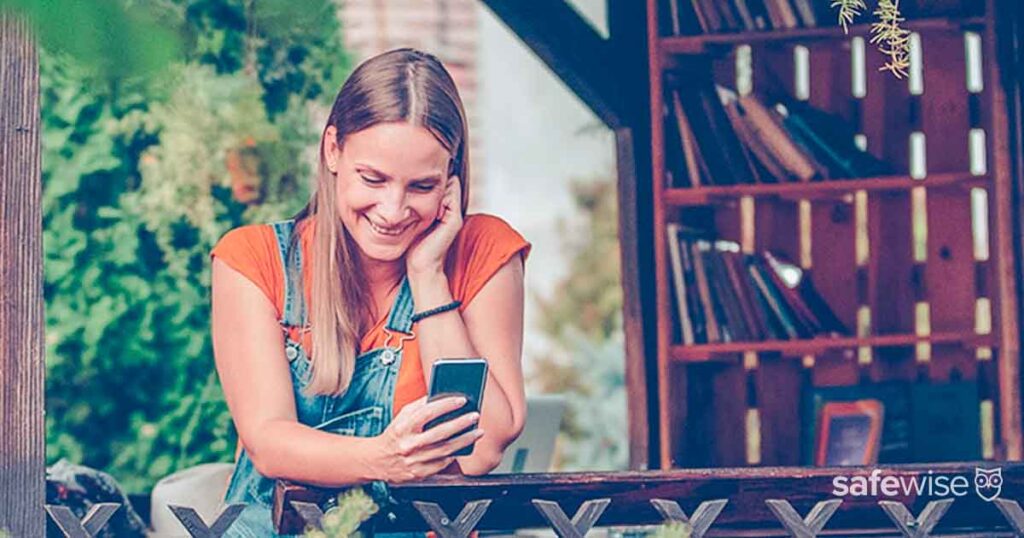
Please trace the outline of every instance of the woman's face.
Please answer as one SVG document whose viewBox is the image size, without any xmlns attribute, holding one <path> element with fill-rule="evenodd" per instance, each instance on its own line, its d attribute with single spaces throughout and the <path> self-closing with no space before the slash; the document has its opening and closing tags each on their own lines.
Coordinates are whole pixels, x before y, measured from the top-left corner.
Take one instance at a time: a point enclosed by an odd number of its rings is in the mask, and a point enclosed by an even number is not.
<svg viewBox="0 0 1024 538">
<path fill-rule="evenodd" d="M 402 122 L 379 124 L 347 136 L 341 149 L 335 142 L 337 135 L 335 127 L 329 126 L 325 135 L 325 154 L 328 168 L 336 174 L 337 205 L 339 216 L 365 256 L 374 260 L 388 262 L 400 259 L 419 235 L 425 232 L 437 219 L 448 179 L 449 153 L 426 128 Z"/>
</svg>

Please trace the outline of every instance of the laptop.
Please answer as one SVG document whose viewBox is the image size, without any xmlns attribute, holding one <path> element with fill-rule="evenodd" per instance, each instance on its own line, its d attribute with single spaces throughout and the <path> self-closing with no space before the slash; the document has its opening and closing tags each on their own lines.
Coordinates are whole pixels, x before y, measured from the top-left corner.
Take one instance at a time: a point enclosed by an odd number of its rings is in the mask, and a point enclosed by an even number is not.
<svg viewBox="0 0 1024 538">
<path fill-rule="evenodd" d="M 566 396 L 558 394 L 527 396 L 527 419 L 523 430 L 519 437 L 505 450 L 503 458 L 498 467 L 493 470 L 491 474 L 539 473 L 549 472 L 553 460 L 555 443 L 567 405 Z"/>
</svg>

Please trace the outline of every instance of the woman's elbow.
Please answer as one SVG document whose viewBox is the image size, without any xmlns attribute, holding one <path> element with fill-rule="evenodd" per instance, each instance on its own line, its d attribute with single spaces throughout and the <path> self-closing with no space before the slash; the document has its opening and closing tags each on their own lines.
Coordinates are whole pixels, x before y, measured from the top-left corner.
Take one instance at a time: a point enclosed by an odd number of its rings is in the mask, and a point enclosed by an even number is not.
<svg viewBox="0 0 1024 538">
<path fill-rule="evenodd" d="M 276 463 L 279 459 L 271 457 L 259 452 L 252 452 L 247 454 L 252 463 L 254 468 L 262 477 L 273 480 L 280 478 L 280 470 Z"/>
<path fill-rule="evenodd" d="M 282 470 L 280 464 L 284 459 L 274 455 L 272 447 L 268 447 L 264 441 L 254 439 L 250 441 L 251 447 L 247 444 L 244 449 L 248 458 L 252 463 L 253 467 L 262 477 L 273 480 L 286 477 L 281 476 Z"/>
<path fill-rule="evenodd" d="M 501 462 L 503 455 L 501 451 L 491 449 L 485 450 L 479 447 L 472 455 L 464 461 L 459 461 L 459 466 L 463 474 L 469 476 L 478 476 L 485 475 L 496 469 Z"/>
</svg>

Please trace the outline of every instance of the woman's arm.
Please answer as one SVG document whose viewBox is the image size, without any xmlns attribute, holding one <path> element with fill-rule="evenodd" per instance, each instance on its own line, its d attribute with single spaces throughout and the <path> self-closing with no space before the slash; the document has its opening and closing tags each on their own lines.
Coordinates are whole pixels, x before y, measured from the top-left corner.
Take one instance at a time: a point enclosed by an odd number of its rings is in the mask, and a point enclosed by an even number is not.
<svg viewBox="0 0 1024 538">
<path fill-rule="evenodd" d="M 285 478 L 318 485 L 337 485 L 363 483 L 374 479 L 367 473 L 372 459 L 371 442 L 368 438 L 345 437 L 315 430 L 298 423 L 289 366 L 284 354 L 284 339 L 272 304 L 256 285 L 222 261 L 214 257 L 212 273 L 212 325 L 215 362 L 229 409 L 241 441 L 258 472 L 267 478 Z M 352 464 L 343 465 L 345 459 Z"/>
<path fill-rule="evenodd" d="M 412 404 L 392 423 L 402 426 L 397 434 L 392 427 L 383 436 L 371 437 L 344 436 L 317 430 L 298 422 L 289 366 L 284 354 L 284 339 L 272 304 L 256 285 L 222 261 L 214 257 L 212 283 L 212 324 L 215 361 L 228 405 L 241 441 L 258 472 L 265 477 L 287 479 L 309 484 L 330 487 L 363 483 L 374 480 L 402 482 L 433 474 L 447 465 L 451 459 L 440 457 L 472 441 L 465 437 L 442 450 L 424 451 L 419 448 L 445 438 L 438 432 L 414 434 L 423 423 L 460 405 L 454 398 L 428 404 L 421 400 Z M 465 420 L 444 429 L 449 436 L 472 424 Z"/>
<path fill-rule="evenodd" d="M 485 357 L 489 362 L 488 376 L 479 426 L 484 432 L 471 455 L 457 458 L 462 472 L 468 475 L 484 475 L 499 465 L 504 450 L 522 431 L 526 413 L 525 394 L 521 361 L 523 330 L 524 291 L 523 286 L 523 263 L 521 255 L 516 255 L 503 265 L 488 281 L 463 312 L 455 310 L 423 319 L 418 324 L 417 336 L 424 373 L 428 377 L 434 360 L 446 357 Z M 420 310 L 446 304 L 453 300 L 447 277 L 439 270 L 424 272 L 410 272 L 409 277 L 415 302 Z"/>
</svg>

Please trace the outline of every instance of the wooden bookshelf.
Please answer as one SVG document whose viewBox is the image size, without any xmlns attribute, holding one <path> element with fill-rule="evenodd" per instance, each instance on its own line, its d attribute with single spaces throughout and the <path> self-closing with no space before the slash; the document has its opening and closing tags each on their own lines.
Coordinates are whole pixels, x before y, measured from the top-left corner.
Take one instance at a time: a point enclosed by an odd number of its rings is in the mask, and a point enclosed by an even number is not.
<svg viewBox="0 0 1024 538">
<path fill-rule="evenodd" d="M 734 360 L 737 354 L 748 352 L 765 353 L 776 353 L 785 358 L 801 358 L 808 355 L 816 355 L 829 351 L 841 350 L 854 351 L 860 347 L 883 348 L 905 348 L 914 346 L 920 343 L 928 343 L 934 346 L 948 346 L 953 345 L 971 349 L 982 347 L 993 347 L 995 342 L 990 336 L 967 333 L 940 333 L 927 336 L 905 335 L 884 335 L 860 338 L 852 337 L 820 337 L 802 340 L 779 340 L 755 342 L 736 342 L 717 344 L 673 345 L 670 350 L 672 360 L 682 362 L 701 362 L 725 358 Z"/>
<path fill-rule="evenodd" d="M 867 37 L 870 32 L 870 24 L 851 25 L 848 32 L 844 32 L 842 28 L 829 21 L 826 26 L 768 31 L 756 31 L 721 33 L 703 35 L 662 37 L 659 41 L 659 49 L 666 54 L 703 54 L 717 48 L 722 49 L 742 44 L 773 42 L 782 43 L 789 41 L 799 42 L 844 39 L 856 36 Z M 906 21 L 904 26 L 909 30 L 917 32 L 931 32 L 938 31 L 955 32 L 969 30 L 982 31 L 987 20 L 983 17 L 971 17 L 959 18 L 937 17 Z"/>
<path fill-rule="evenodd" d="M 945 385 L 965 381 L 977 385 L 979 405 L 994 410 L 975 436 L 979 459 L 1020 461 L 1022 455 L 1017 267 L 1015 257 L 1012 161 L 1021 159 L 1012 149 L 1006 85 L 1014 83 L 1012 66 L 1000 67 L 999 44 L 1010 39 L 997 15 L 1008 7 L 995 0 L 984 0 L 984 7 L 961 0 L 916 2 L 917 15 L 905 24 L 921 45 L 918 88 L 877 69 L 885 60 L 869 41 L 870 24 L 851 25 L 848 35 L 831 20 L 814 28 L 672 36 L 661 35 L 668 0 L 647 0 L 652 162 L 657 341 L 657 406 L 660 468 L 804 464 L 796 447 L 810 426 L 801 402 L 808 389 L 888 383 Z M 686 74 L 709 73 L 717 85 L 761 95 L 784 95 L 849 121 L 874 156 L 888 164 L 894 175 L 823 181 L 673 187 L 668 184 L 668 157 L 680 148 L 666 147 L 664 100 L 670 77 L 678 91 L 697 91 Z M 709 225 L 716 237 L 738 244 L 744 253 L 772 250 L 801 267 L 851 335 L 791 340 L 682 344 L 666 227 L 673 222 L 693 228 L 695 222 Z M 855 82 L 853 48 L 864 46 L 860 83 Z M 980 69 L 967 50 L 980 40 Z M 871 21 L 871 4 L 859 21 Z M 797 56 L 810 68 L 801 73 Z"/>
<path fill-rule="evenodd" d="M 832 180 L 803 183 L 791 183 L 715 186 L 688 188 L 666 188 L 663 192 L 663 202 L 669 206 L 680 207 L 711 204 L 717 200 L 733 200 L 742 196 L 760 197 L 778 197 L 792 199 L 812 199 L 831 198 L 848 195 L 857 191 L 882 192 L 905 192 L 917 187 L 924 186 L 930 188 L 949 187 L 968 188 L 988 186 L 990 179 L 986 176 L 979 176 L 968 173 L 942 173 L 927 176 L 926 180 L 903 175 L 841 180 Z"/>
</svg>

